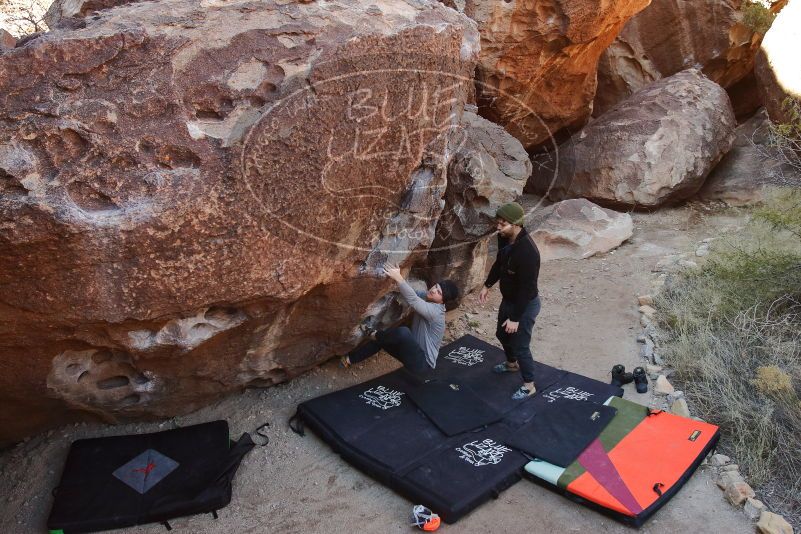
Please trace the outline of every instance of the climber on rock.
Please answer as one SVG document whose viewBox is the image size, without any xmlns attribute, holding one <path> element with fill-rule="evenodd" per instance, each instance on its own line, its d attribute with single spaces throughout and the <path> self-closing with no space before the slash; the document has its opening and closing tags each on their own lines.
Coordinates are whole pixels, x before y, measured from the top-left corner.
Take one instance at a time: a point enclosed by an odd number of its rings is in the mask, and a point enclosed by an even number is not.
<svg viewBox="0 0 801 534">
<path fill-rule="evenodd" d="M 351 351 L 340 359 L 341 365 L 346 368 L 353 364 L 364 360 L 376 354 L 382 349 L 401 362 L 406 369 L 418 377 L 425 378 L 436 365 L 440 346 L 445 330 L 445 311 L 457 302 L 460 290 L 452 280 L 442 280 L 429 288 L 427 292 L 418 294 L 404 279 L 398 267 L 384 266 L 384 273 L 397 282 L 401 297 L 414 310 L 411 327 L 404 326 L 370 332 L 370 341 Z"/>
</svg>

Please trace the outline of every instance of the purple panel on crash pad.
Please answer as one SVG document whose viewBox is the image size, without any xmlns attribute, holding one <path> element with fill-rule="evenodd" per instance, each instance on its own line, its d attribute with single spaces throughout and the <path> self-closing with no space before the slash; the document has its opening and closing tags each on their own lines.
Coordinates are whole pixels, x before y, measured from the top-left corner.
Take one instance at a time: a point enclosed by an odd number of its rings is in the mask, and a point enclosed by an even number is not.
<svg viewBox="0 0 801 534">
<path fill-rule="evenodd" d="M 644 511 L 631 493 L 608 456 L 599 439 L 595 439 L 581 454 L 578 459 L 579 463 L 594 477 L 599 484 L 632 513 L 636 515 Z"/>
</svg>

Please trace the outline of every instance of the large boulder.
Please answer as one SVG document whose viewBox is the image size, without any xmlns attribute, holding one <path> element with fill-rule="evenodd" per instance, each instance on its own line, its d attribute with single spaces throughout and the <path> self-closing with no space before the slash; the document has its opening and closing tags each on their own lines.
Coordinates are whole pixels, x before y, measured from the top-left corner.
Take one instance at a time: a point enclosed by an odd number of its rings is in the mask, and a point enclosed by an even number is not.
<svg viewBox="0 0 801 534">
<path fill-rule="evenodd" d="M 768 114 L 773 121 L 782 123 L 788 122 L 790 115 L 785 107 L 785 100 L 790 97 L 801 103 L 801 69 L 799 65 L 798 48 L 801 41 L 801 0 L 791 0 L 780 12 L 765 36 L 756 59 L 755 69 L 761 94 Z"/>
<path fill-rule="evenodd" d="M 736 138 L 731 149 L 709 175 L 698 194 L 700 199 L 722 201 L 733 206 L 741 206 L 754 204 L 764 201 L 775 190 L 787 187 L 801 187 L 801 171 L 790 163 L 771 145 L 769 137 L 770 122 L 764 110 L 760 110 L 756 115 L 736 128 Z"/>
<path fill-rule="evenodd" d="M 477 22 L 481 35 L 480 63 L 477 72 L 476 97 L 482 115 L 503 126 L 528 149 L 546 141 L 560 129 L 582 126 L 591 114 L 596 85 L 597 59 L 616 36 L 628 19 L 647 5 L 649 0 L 559 0 L 543 2 L 524 0 L 461 0 L 449 3 L 455 7 L 462 6 L 463 12 Z"/>
<path fill-rule="evenodd" d="M 366 318 L 393 321 L 399 312 L 384 294 L 393 284 L 376 275 L 387 260 L 408 268 L 425 260 L 444 203 L 449 153 L 468 96 L 478 51 L 478 34 L 472 21 L 436 2 L 415 0 L 347 1 L 335 3 L 165 0 L 119 6 L 86 19 L 83 29 L 52 31 L 0 55 L 0 396 L 0 444 L 40 428 L 90 413 L 109 421 L 187 413 L 227 391 L 284 381 L 357 342 L 360 322 Z"/>
<path fill-rule="evenodd" d="M 582 259 L 614 250 L 633 235 L 633 222 L 630 215 L 603 208 L 585 199 L 570 199 L 558 203 L 545 209 L 542 215 L 543 219 L 531 234 L 538 247 L 543 262 L 562 258 Z"/>
<path fill-rule="evenodd" d="M 618 36 L 600 58 L 598 74 L 598 89 L 595 97 L 593 114 L 598 117 L 619 102 L 653 81 L 669 76 L 691 67 L 700 68 L 705 75 L 727 89 L 748 76 L 753 69 L 755 56 L 763 36 L 745 25 L 740 9 L 742 0 L 702 0 L 689 2 L 685 0 L 653 0 L 650 5 L 629 20 Z"/>
<path fill-rule="evenodd" d="M 421 266 L 432 282 L 442 278 L 449 278 L 456 281 L 465 293 L 481 285 L 484 280 L 490 233 L 495 231 L 495 213 L 499 207 L 519 197 L 532 171 L 532 164 L 522 144 L 499 126 L 477 115 L 474 107 L 465 111 L 462 118 L 462 135 L 453 137 L 452 146 L 453 156 L 449 163 L 445 208 L 438 223 L 434 240 L 425 265 Z"/>
<path fill-rule="evenodd" d="M 559 147 L 558 153 L 536 159 L 534 172 L 528 186 L 530 190 L 546 193 L 553 200 L 583 197 L 603 205 L 648 208 L 689 198 L 698 191 L 707 175 L 733 144 L 736 121 L 726 91 L 694 68 L 656 82 L 639 91 L 588 125 Z"/>
</svg>

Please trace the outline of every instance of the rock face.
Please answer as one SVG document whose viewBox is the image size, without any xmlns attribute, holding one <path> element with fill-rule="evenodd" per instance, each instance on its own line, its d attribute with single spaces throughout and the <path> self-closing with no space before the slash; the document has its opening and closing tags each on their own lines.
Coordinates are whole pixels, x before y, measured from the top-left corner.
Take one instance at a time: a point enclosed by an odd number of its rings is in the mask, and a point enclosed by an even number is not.
<svg viewBox="0 0 801 534">
<path fill-rule="evenodd" d="M 458 282 L 464 293 L 481 285 L 484 280 L 489 239 L 488 234 L 495 230 L 495 212 L 502 205 L 519 197 L 532 171 L 531 161 L 520 142 L 499 126 L 477 115 L 475 107 L 463 113 L 461 134 L 452 138 L 452 156 L 448 170 L 448 184 L 445 196 L 445 207 L 438 223 L 435 237 L 426 263 L 420 270 L 420 276 L 427 278 L 432 283 L 441 278 L 449 278 Z"/>
<path fill-rule="evenodd" d="M 769 116 L 773 121 L 782 123 L 788 121 L 788 116 L 783 108 L 783 102 L 788 97 L 801 101 L 801 70 L 798 58 L 798 44 L 801 40 L 801 0 L 790 0 L 780 12 L 765 36 L 760 50 L 757 55 L 755 69 L 761 94 Z"/>
<path fill-rule="evenodd" d="M 543 2 L 524 0 L 497 1 L 493 0 L 464 0 L 463 12 L 477 22 L 481 35 L 480 65 L 477 71 L 477 101 L 483 116 L 502 125 L 528 149 L 549 140 L 552 134 L 563 128 L 582 126 L 590 116 L 596 85 L 597 59 L 615 37 L 628 19 L 647 5 L 649 0 L 612 0 L 608 2 L 596 0 L 550 0 Z M 450 2 L 454 7 L 461 6 L 461 2 Z"/>
<path fill-rule="evenodd" d="M 753 70 L 755 56 L 763 36 L 754 32 L 743 23 L 740 11 L 741 0 L 653 0 L 650 5 L 629 20 L 616 39 L 603 54 L 599 63 L 597 92 L 595 97 L 593 115 L 599 116 L 636 91 L 654 81 L 677 73 L 691 67 L 698 67 L 709 78 L 725 88 L 731 87 L 744 78 Z"/>
<path fill-rule="evenodd" d="M 138 2 L 144 0 L 54 0 L 48 9 L 44 17 L 46 24 L 52 29 L 61 25 L 66 19 L 73 18 L 82 18 L 87 16 L 94 12 L 122 5 Z"/>
<path fill-rule="evenodd" d="M 231 1 L 166 0 L 131 4 L 100 12 L 81 29 L 52 31 L 0 55 L 0 360 L 0 442 L 8 442 L 46 425 L 90 412 L 109 421 L 185 413 L 225 392 L 251 384 L 267 385 L 284 380 L 352 345 L 361 320 L 393 320 L 399 311 L 384 294 L 391 282 L 374 275 L 387 260 L 408 268 L 425 261 L 444 202 L 448 162 L 478 56 L 478 35 L 473 22 L 436 2 L 385 0 L 377 4 L 351 0 L 334 4 Z"/>
<path fill-rule="evenodd" d="M 537 160 L 529 189 L 546 192 L 553 200 L 583 197 L 603 205 L 634 207 L 652 207 L 689 198 L 697 192 L 707 175 L 729 149 L 734 139 L 735 118 L 726 92 L 694 68 L 658 81 L 636 93 L 587 126 L 560 147 L 556 158 L 551 155 Z"/>
<path fill-rule="evenodd" d="M 797 187 L 801 186 L 801 174 L 791 165 L 783 162 L 780 156 L 771 149 L 768 142 L 769 120 L 763 109 L 750 119 L 736 128 L 736 138 L 731 149 L 709 175 L 698 195 L 702 200 L 719 200 L 733 206 L 745 206 L 763 201 L 772 189 L 792 186 Z"/>
<path fill-rule="evenodd" d="M 582 259 L 613 250 L 633 235 L 633 223 L 630 215 L 605 209 L 584 199 L 573 199 L 560 202 L 547 209 L 549 213 L 531 234 L 539 249 L 542 261 L 564 258 Z"/>
<path fill-rule="evenodd" d="M 0 28 L 0 51 L 14 48 L 16 44 L 16 38 L 4 29 Z"/>
</svg>

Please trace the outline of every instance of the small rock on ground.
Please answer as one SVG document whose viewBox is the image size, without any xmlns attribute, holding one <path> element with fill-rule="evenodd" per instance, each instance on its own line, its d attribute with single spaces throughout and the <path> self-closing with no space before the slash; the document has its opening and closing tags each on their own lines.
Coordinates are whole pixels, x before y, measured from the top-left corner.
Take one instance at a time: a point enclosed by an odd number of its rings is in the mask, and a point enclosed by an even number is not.
<svg viewBox="0 0 801 534">
<path fill-rule="evenodd" d="M 656 313 L 656 309 L 648 305 L 641 305 L 639 308 L 640 313 L 649 318 L 653 318 Z"/>
<path fill-rule="evenodd" d="M 759 500 L 752 498 L 748 498 L 744 505 L 744 513 L 749 519 L 753 521 L 757 521 L 760 517 L 765 508 L 764 504 Z"/>
<path fill-rule="evenodd" d="M 709 457 L 708 461 L 709 465 L 716 467 L 723 466 L 731 462 L 731 458 L 723 454 L 717 453 Z"/>
<path fill-rule="evenodd" d="M 719 477 L 716 481 L 716 483 L 720 489 L 725 490 L 730 486 L 741 483 L 746 483 L 739 471 L 728 471 L 720 473 Z"/>
<path fill-rule="evenodd" d="M 762 534 L 793 534 L 793 527 L 781 516 L 767 511 L 763 511 L 757 525 L 758 531 Z"/>
<path fill-rule="evenodd" d="M 686 400 L 683 398 L 679 398 L 672 403 L 670 409 L 671 413 L 682 417 L 689 418 L 690 416 L 690 412 Z"/>
<path fill-rule="evenodd" d="M 735 506 L 741 506 L 749 498 L 754 498 L 755 493 L 751 486 L 745 482 L 738 482 L 729 485 L 725 491 L 725 496 L 730 503 Z"/>
<path fill-rule="evenodd" d="M 658 395 L 667 395 L 674 392 L 674 388 L 667 379 L 664 375 L 659 375 L 655 383 L 654 389 L 654 393 Z"/>
<path fill-rule="evenodd" d="M 653 364 L 646 364 L 646 371 L 648 375 L 651 380 L 656 380 L 661 372 L 662 372 L 664 368 L 662 366 Z"/>
<path fill-rule="evenodd" d="M 649 294 L 645 294 L 638 297 L 638 302 L 640 306 L 651 306 L 655 303 L 654 302 L 653 296 Z"/>
</svg>

